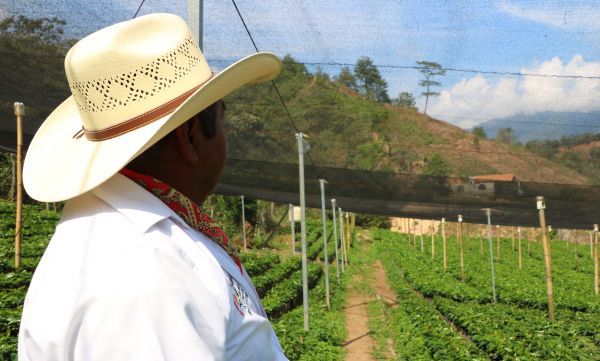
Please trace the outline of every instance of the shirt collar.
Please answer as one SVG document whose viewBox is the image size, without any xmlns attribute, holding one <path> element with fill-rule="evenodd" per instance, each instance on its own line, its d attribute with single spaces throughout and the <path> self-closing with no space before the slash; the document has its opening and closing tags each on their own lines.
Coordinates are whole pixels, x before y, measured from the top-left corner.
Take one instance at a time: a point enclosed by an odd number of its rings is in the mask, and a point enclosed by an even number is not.
<svg viewBox="0 0 600 361">
<path fill-rule="evenodd" d="M 134 182 L 121 174 L 117 173 L 101 185 L 92 190 L 92 193 L 130 220 L 138 232 L 144 233 L 157 223 L 174 215 L 171 209 L 166 206 L 163 202 Z"/>
</svg>

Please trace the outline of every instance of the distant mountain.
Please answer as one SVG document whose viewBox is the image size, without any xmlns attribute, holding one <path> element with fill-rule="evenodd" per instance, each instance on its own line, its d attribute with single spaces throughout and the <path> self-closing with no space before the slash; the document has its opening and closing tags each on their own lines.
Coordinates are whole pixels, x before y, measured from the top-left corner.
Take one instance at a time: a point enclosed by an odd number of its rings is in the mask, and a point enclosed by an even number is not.
<svg viewBox="0 0 600 361">
<path fill-rule="evenodd" d="M 510 127 L 519 141 L 524 143 L 530 140 L 558 139 L 564 136 L 570 136 L 588 132 L 595 133 L 600 132 L 600 111 L 593 112 L 544 112 L 527 115 L 521 114 L 510 117 L 504 118 L 493 119 L 477 125 L 484 128 L 489 138 L 494 138 L 499 129 Z"/>
</svg>

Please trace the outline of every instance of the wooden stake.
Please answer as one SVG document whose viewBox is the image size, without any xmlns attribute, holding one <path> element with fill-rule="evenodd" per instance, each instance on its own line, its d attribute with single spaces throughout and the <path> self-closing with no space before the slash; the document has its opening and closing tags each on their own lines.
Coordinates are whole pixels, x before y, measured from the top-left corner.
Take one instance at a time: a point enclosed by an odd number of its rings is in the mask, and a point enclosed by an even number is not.
<svg viewBox="0 0 600 361">
<path fill-rule="evenodd" d="M 545 208 L 544 197 L 539 196 L 536 198 L 537 204 L 537 208 L 539 212 L 540 228 L 542 234 L 542 238 L 546 270 L 547 289 L 548 305 L 549 317 L 552 322 L 555 319 L 554 314 L 553 287 L 552 277 L 551 260 L 551 246 L 548 231 L 546 226 L 545 213 Z"/>
<path fill-rule="evenodd" d="M 420 240 L 421 252 L 424 253 L 424 249 L 423 232 L 423 228 L 422 226 L 423 222 L 422 219 L 419 223 L 420 227 Z"/>
<path fill-rule="evenodd" d="M 445 218 L 442 218 L 442 226 L 441 224 L 442 229 L 443 249 L 443 269 L 445 273 L 447 269 L 447 260 L 446 243 L 445 224 Z"/>
<path fill-rule="evenodd" d="M 480 254 L 482 257 L 483 253 L 483 237 L 480 233 L 479 237 L 480 235 Z M 478 227 L 479 229 L 479 226 Z"/>
<path fill-rule="evenodd" d="M 435 230 L 435 221 L 433 220 L 431 220 L 431 248 L 432 260 L 435 259 L 435 233 L 434 228 Z"/>
<path fill-rule="evenodd" d="M 22 181 L 22 118 L 24 114 L 24 104 L 16 101 L 14 104 L 14 114 L 16 115 L 17 127 L 17 138 L 16 161 L 16 177 L 17 181 L 16 196 L 16 212 L 15 235 L 15 268 L 19 271 L 21 263 L 22 220 L 22 192 L 23 188 Z"/>
<path fill-rule="evenodd" d="M 598 224 L 595 224 L 594 227 L 594 291 L 597 296 L 599 293 L 599 255 L 598 234 Z"/>
<path fill-rule="evenodd" d="M 528 256 L 531 257 L 531 241 L 532 235 L 530 230 L 528 240 L 527 239 L 528 244 Z"/>
<path fill-rule="evenodd" d="M 517 229 L 518 237 L 518 258 L 519 270 L 522 270 L 522 256 L 521 237 L 521 230 L 520 225 Z"/>
<path fill-rule="evenodd" d="M 593 259 L 593 231 L 590 231 L 589 235 L 590 237 L 589 236 L 590 242 L 590 259 L 594 260 Z"/>
<path fill-rule="evenodd" d="M 574 235 L 575 239 L 573 247 L 574 248 L 574 252 L 576 267 L 576 271 L 579 271 L 579 259 L 577 251 L 577 235 L 575 231 L 574 230 Z"/>
<path fill-rule="evenodd" d="M 413 228 L 412 226 L 413 232 L 413 247 L 416 247 L 416 224 L 417 224 L 416 220 L 413 219 Z"/>
<path fill-rule="evenodd" d="M 465 283 L 464 264 L 464 255 L 462 237 L 462 224 L 463 218 L 462 220 L 462 215 L 458 215 L 458 241 L 460 249 L 460 260 L 461 278 L 461 282 Z"/>
<path fill-rule="evenodd" d="M 497 241 L 497 260 L 500 260 L 501 258 L 501 248 L 500 231 L 500 226 L 498 225 L 496 225 Z"/>
<path fill-rule="evenodd" d="M 511 228 L 512 245 L 512 250 L 514 253 L 515 249 L 515 236 L 514 232 L 515 230 L 513 225 Z"/>
</svg>

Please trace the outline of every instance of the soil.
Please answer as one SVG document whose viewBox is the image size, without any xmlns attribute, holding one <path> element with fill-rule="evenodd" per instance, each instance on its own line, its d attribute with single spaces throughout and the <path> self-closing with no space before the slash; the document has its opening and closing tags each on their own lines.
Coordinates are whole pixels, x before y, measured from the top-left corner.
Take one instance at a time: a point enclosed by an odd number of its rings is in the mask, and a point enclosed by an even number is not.
<svg viewBox="0 0 600 361">
<path fill-rule="evenodd" d="M 373 297 L 361 292 L 350 285 L 346 306 L 346 328 L 348 333 L 348 337 L 345 346 L 347 352 L 345 360 L 350 361 L 368 361 L 373 360 L 372 355 L 374 348 L 374 342 L 370 335 L 369 326 L 369 319 L 367 311 L 367 305 L 369 301 L 374 301 Z M 376 294 L 376 298 L 382 301 L 387 305 L 391 307 L 397 306 L 396 296 L 388 284 L 385 272 L 379 260 L 372 266 L 374 270 L 374 277 L 372 287 Z M 392 342 L 389 340 L 387 353 L 388 359 L 395 359 L 395 354 Z"/>
</svg>

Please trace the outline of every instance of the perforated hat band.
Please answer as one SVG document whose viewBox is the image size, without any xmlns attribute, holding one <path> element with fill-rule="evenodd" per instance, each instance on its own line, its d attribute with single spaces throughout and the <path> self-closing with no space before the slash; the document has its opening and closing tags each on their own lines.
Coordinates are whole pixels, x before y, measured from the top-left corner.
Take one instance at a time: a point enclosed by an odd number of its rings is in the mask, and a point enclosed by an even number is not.
<svg viewBox="0 0 600 361">
<path fill-rule="evenodd" d="M 89 141 L 100 141 L 110 139 L 141 127 L 165 116 L 172 112 L 178 107 L 204 84 L 214 76 L 214 73 L 210 77 L 200 84 L 177 97 L 169 101 L 164 104 L 133 118 L 124 121 L 105 129 L 93 131 L 87 130 L 83 127 L 76 133 L 73 136 L 74 139 L 80 139 L 84 134 Z"/>
</svg>

